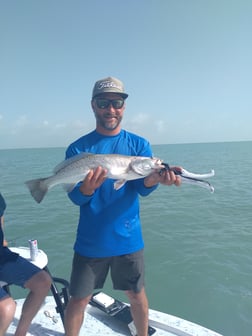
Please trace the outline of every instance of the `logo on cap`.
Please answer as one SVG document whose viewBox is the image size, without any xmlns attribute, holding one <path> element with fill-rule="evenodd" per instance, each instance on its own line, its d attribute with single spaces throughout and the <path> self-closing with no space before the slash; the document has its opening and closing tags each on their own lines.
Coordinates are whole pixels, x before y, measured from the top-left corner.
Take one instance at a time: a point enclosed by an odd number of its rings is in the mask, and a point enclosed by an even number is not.
<svg viewBox="0 0 252 336">
<path fill-rule="evenodd" d="M 98 95 L 104 93 L 108 92 L 112 93 L 116 93 L 120 94 L 125 100 L 128 96 L 128 94 L 124 92 L 124 86 L 122 82 L 118 79 L 113 77 L 107 77 L 96 82 L 94 86 L 92 96 L 93 98 Z"/>
<path fill-rule="evenodd" d="M 123 90 L 122 86 L 119 85 L 112 81 L 105 81 L 98 84 L 100 85 L 96 88 L 99 90 L 101 90 L 105 88 L 116 88 L 120 91 L 124 91 Z"/>
</svg>

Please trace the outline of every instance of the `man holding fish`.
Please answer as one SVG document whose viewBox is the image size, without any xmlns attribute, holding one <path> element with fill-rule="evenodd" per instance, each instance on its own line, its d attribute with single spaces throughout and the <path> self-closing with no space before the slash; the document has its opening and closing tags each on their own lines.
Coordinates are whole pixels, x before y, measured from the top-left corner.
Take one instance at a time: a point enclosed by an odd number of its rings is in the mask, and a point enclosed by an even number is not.
<svg viewBox="0 0 252 336">
<path fill-rule="evenodd" d="M 102 288 L 110 269 L 114 289 L 125 291 L 130 303 L 131 310 L 138 336 L 148 336 L 148 302 L 144 287 L 144 263 L 143 250 L 144 246 L 139 215 L 139 196 L 147 196 L 156 189 L 159 183 L 180 186 L 180 177 L 171 170 L 162 169 L 162 163 L 155 163 L 148 175 L 144 177 L 120 182 L 120 186 L 116 188 L 113 180 L 108 178 L 108 170 L 102 164 L 88 172 L 84 179 L 67 193 L 73 203 L 80 207 L 80 214 L 76 240 L 74 246 L 74 253 L 70 286 L 70 299 L 66 309 L 65 322 L 65 336 L 78 336 L 83 321 L 85 308 L 89 302 L 94 290 Z M 150 144 L 146 139 L 122 129 L 121 125 L 128 95 L 124 90 L 123 82 L 115 78 L 109 77 L 96 82 L 93 89 L 91 104 L 96 120 L 96 129 L 78 139 L 69 146 L 66 152 L 66 160 L 82 152 L 108 155 L 113 154 L 151 158 L 152 154 Z"/>
</svg>

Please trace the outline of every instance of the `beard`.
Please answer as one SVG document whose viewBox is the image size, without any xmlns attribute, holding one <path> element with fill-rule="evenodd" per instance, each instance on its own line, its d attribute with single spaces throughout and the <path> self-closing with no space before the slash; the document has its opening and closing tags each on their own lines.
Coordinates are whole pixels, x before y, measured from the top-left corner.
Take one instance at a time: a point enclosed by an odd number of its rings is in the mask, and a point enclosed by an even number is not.
<svg viewBox="0 0 252 336">
<path fill-rule="evenodd" d="M 120 124 L 122 120 L 122 116 L 116 116 L 106 115 L 102 116 L 98 115 L 95 113 L 96 120 L 98 125 L 104 129 L 111 131 L 117 128 Z"/>
</svg>

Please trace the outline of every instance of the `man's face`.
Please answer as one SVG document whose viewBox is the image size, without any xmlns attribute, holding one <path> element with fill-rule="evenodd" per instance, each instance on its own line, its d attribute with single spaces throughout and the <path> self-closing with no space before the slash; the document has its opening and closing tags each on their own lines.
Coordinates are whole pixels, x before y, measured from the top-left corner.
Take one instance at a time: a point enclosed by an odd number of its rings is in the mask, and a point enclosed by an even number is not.
<svg viewBox="0 0 252 336">
<path fill-rule="evenodd" d="M 124 100 L 120 95 L 113 93 L 105 93 L 100 95 L 92 100 L 92 107 L 96 118 L 97 128 L 98 130 L 107 132 L 111 132 L 115 131 L 120 128 L 120 124 L 122 120 L 125 108 L 125 104 Z"/>
</svg>

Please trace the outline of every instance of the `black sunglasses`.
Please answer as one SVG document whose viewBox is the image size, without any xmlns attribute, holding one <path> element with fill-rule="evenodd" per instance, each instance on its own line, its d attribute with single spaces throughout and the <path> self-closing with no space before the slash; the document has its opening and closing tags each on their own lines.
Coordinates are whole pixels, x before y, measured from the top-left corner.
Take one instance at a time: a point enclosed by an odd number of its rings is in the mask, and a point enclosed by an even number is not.
<svg viewBox="0 0 252 336">
<path fill-rule="evenodd" d="M 118 109 L 122 108 L 124 104 L 124 100 L 122 99 L 114 99 L 112 100 L 100 98 L 96 98 L 95 100 L 98 108 L 102 109 L 106 109 L 107 108 L 112 104 L 113 108 Z"/>
</svg>

